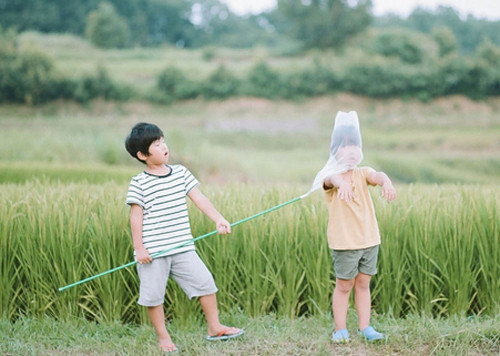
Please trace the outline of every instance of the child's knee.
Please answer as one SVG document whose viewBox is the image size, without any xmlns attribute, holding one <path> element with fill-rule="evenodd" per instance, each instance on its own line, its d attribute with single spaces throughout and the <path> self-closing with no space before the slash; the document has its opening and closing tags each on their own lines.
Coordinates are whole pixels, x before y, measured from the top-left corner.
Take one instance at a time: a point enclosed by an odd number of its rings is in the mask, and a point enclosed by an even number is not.
<svg viewBox="0 0 500 356">
<path fill-rule="evenodd" d="M 355 283 L 355 279 L 346 280 L 337 278 L 335 288 L 339 290 L 339 292 L 346 293 L 350 293 L 353 288 Z"/>
</svg>

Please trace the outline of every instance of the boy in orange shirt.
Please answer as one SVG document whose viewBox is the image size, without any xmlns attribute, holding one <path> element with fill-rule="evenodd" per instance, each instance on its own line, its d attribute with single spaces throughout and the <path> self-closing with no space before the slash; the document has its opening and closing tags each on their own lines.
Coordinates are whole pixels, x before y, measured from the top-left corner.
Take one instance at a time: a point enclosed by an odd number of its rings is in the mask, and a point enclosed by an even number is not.
<svg viewBox="0 0 500 356">
<path fill-rule="evenodd" d="M 327 164 L 317 176 L 323 184 L 329 216 L 327 232 L 329 246 L 333 255 L 336 283 L 333 295 L 332 306 L 335 323 L 335 331 L 331 337 L 334 342 L 349 342 L 349 335 L 346 325 L 346 320 L 350 294 L 353 288 L 355 292 L 355 302 L 361 334 L 369 341 L 383 339 L 384 335 L 376 331 L 370 324 L 371 303 L 370 286 L 371 277 L 377 273 L 376 268 L 380 236 L 372 200 L 368 189 L 369 185 L 382 187 L 382 196 L 389 201 L 396 199 L 396 192 L 390 179 L 385 173 L 376 171 L 369 167 L 357 167 L 363 158 L 358 118 L 356 112 L 352 111 L 348 113 L 339 112 L 336 118 L 330 147 L 331 155 Z"/>
</svg>

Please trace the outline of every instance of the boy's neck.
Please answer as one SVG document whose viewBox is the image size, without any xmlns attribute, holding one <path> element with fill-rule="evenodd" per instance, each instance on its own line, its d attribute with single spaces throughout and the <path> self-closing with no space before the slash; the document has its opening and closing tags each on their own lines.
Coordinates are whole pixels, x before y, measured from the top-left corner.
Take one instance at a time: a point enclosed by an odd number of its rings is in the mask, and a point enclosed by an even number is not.
<svg viewBox="0 0 500 356">
<path fill-rule="evenodd" d="M 148 165 L 146 169 L 145 170 L 146 172 L 151 174 L 160 176 L 167 175 L 171 172 L 171 168 L 167 165 L 166 164 L 163 164 L 159 165 Z"/>
<path fill-rule="evenodd" d="M 344 178 L 350 178 L 352 174 L 353 170 L 354 169 L 351 169 L 343 173 L 341 173 L 341 176 Z"/>
</svg>

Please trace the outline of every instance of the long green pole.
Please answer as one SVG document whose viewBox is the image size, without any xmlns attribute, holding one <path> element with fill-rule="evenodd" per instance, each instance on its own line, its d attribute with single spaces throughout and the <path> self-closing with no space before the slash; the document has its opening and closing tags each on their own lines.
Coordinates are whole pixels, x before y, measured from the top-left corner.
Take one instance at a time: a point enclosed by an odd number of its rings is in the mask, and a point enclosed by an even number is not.
<svg viewBox="0 0 500 356">
<path fill-rule="evenodd" d="M 310 192 L 290 200 L 258 213 L 233 223 L 230 226 L 232 227 L 253 219 L 278 209 L 302 199 L 307 196 L 308 196 Z M 131 266 L 137 264 L 137 261 L 133 261 L 128 263 L 121 266 L 117 267 L 87 278 L 60 288 L 57 290 L 62 291 L 70 288 L 87 282 L 97 278 Z M 215 230 L 204 235 L 198 237 L 192 240 L 167 250 L 161 251 L 156 253 L 150 256 L 153 258 L 157 257 L 171 251 L 205 238 L 215 234 L 219 231 Z"/>
</svg>

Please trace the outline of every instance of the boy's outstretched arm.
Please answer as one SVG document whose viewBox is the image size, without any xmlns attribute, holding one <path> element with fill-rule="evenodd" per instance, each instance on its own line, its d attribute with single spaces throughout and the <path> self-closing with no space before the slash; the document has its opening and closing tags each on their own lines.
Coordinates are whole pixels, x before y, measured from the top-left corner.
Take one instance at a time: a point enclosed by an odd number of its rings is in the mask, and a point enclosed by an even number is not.
<svg viewBox="0 0 500 356">
<path fill-rule="evenodd" d="M 367 178 L 368 183 L 372 185 L 377 185 L 381 186 L 382 190 L 382 196 L 388 201 L 392 201 L 398 196 L 392 182 L 387 175 L 383 172 L 371 172 Z"/>
<path fill-rule="evenodd" d="M 231 228 L 230 224 L 218 211 L 213 205 L 207 197 L 195 186 L 188 194 L 188 196 L 199 209 L 213 221 L 214 221 L 219 234 L 227 234 L 231 232 Z"/>
<path fill-rule="evenodd" d="M 143 223 L 143 212 L 142 207 L 136 204 L 131 204 L 130 216 L 130 220 L 131 230 L 133 242 L 133 246 L 136 253 L 136 257 L 139 264 L 150 263 L 152 259 L 149 254 L 143 243 L 142 229 Z"/>
<path fill-rule="evenodd" d="M 343 200 L 348 201 L 352 201 L 355 197 L 354 192 L 349 182 L 343 179 L 341 175 L 331 175 L 326 177 L 323 184 L 325 188 L 332 188 L 334 187 L 338 189 L 337 198 Z"/>
</svg>

